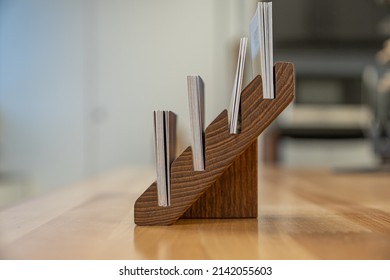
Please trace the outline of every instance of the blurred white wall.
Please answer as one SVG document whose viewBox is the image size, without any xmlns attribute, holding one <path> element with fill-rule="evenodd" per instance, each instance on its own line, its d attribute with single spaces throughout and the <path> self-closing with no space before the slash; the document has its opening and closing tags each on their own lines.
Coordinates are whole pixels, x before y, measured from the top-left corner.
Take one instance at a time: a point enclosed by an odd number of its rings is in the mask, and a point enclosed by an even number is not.
<svg viewBox="0 0 390 280">
<path fill-rule="evenodd" d="M 125 165 L 153 165 L 152 109 L 168 109 L 177 113 L 179 118 L 178 129 L 179 152 L 189 144 L 189 134 L 186 74 L 200 74 L 205 81 L 206 125 L 228 105 L 231 92 L 238 47 L 239 37 L 247 34 L 249 21 L 255 10 L 256 1 L 250 0 L 167 0 L 163 1 L 153 0 L 0 0 L 0 172 L 17 174 L 38 191 L 71 183 L 93 175 Z"/>
<path fill-rule="evenodd" d="M 38 188 L 65 184 L 84 177 L 84 101 L 83 51 L 82 47 L 83 33 L 82 25 L 83 15 L 82 5 L 77 1 L 1 1 L 0 13 L 0 165 L 2 174 L 23 178 L 24 182 Z"/>
</svg>

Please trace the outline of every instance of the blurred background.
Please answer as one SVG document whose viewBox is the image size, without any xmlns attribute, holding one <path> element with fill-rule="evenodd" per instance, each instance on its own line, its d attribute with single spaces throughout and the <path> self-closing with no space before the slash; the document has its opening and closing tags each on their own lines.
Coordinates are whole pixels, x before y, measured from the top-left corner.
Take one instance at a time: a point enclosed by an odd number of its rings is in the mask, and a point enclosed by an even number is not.
<svg viewBox="0 0 390 280">
<path fill-rule="evenodd" d="M 125 166 L 134 165 L 154 168 L 154 158 L 152 109 L 171 110 L 178 114 L 178 153 L 190 144 L 186 75 L 200 74 L 205 82 L 206 126 L 229 104 L 237 59 L 239 38 L 248 35 L 248 27 L 257 5 L 256 0 L 163 0 L 0 0 L 0 206 L 67 185 Z M 385 43 L 390 34 L 388 1 L 360 0 L 274 0 L 273 7 L 275 60 L 294 61 L 296 70 L 296 101 L 267 132 L 262 141 L 262 157 L 266 163 L 298 167 L 313 167 L 338 168 L 374 171 L 385 167 L 390 155 L 390 115 L 389 106 L 390 78 L 387 67 L 390 56 L 390 45 Z M 250 63 L 246 67 L 246 84 L 251 78 Z"/>
</svg>

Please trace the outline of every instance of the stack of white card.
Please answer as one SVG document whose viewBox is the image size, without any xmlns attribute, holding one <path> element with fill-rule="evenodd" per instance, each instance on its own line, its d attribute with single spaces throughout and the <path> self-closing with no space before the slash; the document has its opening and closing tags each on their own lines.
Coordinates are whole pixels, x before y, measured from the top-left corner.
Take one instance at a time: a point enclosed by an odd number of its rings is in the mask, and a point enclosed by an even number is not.
<svg viewBox="0 0 390 280">
<path fill-rule="evenodd" d="M 156 110 L 154 113 L 154 121 L 155 143 L 156 162 L 157 180 L 157 189 L 158 205 L 165 207 L 170 206 L 170 167 L 172 162 L 175 158 L 175 151 L 176 145 L 175 141 L 176 121 L 176 116 L 173 112 L 169 111 L 164 111 Z"/>
<path fill-rule="evenodd" d="M 273 58 L 273 39 L 272 16 L 272 2 L 259 2 L 255 15 L 251 21 L 250 26 L 251 52 L 253 75 L 255 76 L 259 74 L 262 75 L 263 98 L 268 99 L 274 99 L 274 93 Z"/>
<path fill-rule="evenodd" d="M 240 127 L 239 109 L 240 107 L 240 99 L 242 88 L 244 69 L 247 45 L 248 38 L 244 37 L 240 39 L 240 43 L 238 59 L 235 78 L 234 83 L 231 100 L 230 104 L 229 113 L 230 120 L 229 121 L 230 133 L 235 134 L 239 133 Z"/>
<path fill-rule="evenodd" d="M 204 156 L 204 135 L 203 131 L 204 123 L 204 85 L 202 80 L 200 76 L 187 76 L 188 95 L 189 105 L 190 121 L 190 125 L 192 137 L 192 145 L 193 165 L 195 171 L 201 171 L 205 169 Z"/>
</svg>

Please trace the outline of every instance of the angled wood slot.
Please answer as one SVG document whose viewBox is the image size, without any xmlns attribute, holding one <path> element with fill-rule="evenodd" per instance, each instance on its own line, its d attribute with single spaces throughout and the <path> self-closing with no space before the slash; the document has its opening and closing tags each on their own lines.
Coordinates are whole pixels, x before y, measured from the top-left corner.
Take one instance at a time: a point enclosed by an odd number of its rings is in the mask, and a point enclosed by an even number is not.
<svg viewBox="0 0 390 280">
<path fill-rule="evenodd" d="M 257 138 L 293 100 L 295 89 L 294 68 L 292 63 L 275 63 L 275 99 L 262 99 L 262 77 L 258 76 L 242 91 L 241 100 L 241 107 L 242 129 L 240 134 L 233 135 L 229 134 L 227 110 L 224 110 L 205 130 L 205 151 L 206 167 L 205 171 L 193 171 L 191 146 L 187 148 L 171 165 L 171 207 L 158 207 L 157 202 L 157 190 L 155 181 L 137 200 L 134 206 L 134 218 L 136 224 L 145 226 L 154 225 L 171 225 L 181 218 L 257 218 Z"/>
</svg>

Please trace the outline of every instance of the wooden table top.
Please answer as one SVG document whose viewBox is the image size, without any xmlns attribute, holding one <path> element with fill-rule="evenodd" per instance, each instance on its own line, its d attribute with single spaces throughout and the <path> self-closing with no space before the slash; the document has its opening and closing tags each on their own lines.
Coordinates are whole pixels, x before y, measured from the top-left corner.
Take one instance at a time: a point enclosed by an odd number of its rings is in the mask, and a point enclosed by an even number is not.
<svg viewBox="0 0 390 280">
<path fill-rule="evenodd" d="M 181 220 L 173 226 L 161 227 L 143 227 L 135 226 L 133 220 L 133 207 L 135 200 L 150 184 L 154 177 L 153 169 L 128 168 L 76 185 L 0 210 L 0 259 L 7 259 L 390 259 L 390 174 L 344 174 L 323 170 L 293 170 L 273 167 L 262 170 L 259 175 L 259 219 Z"/>
</svg>

